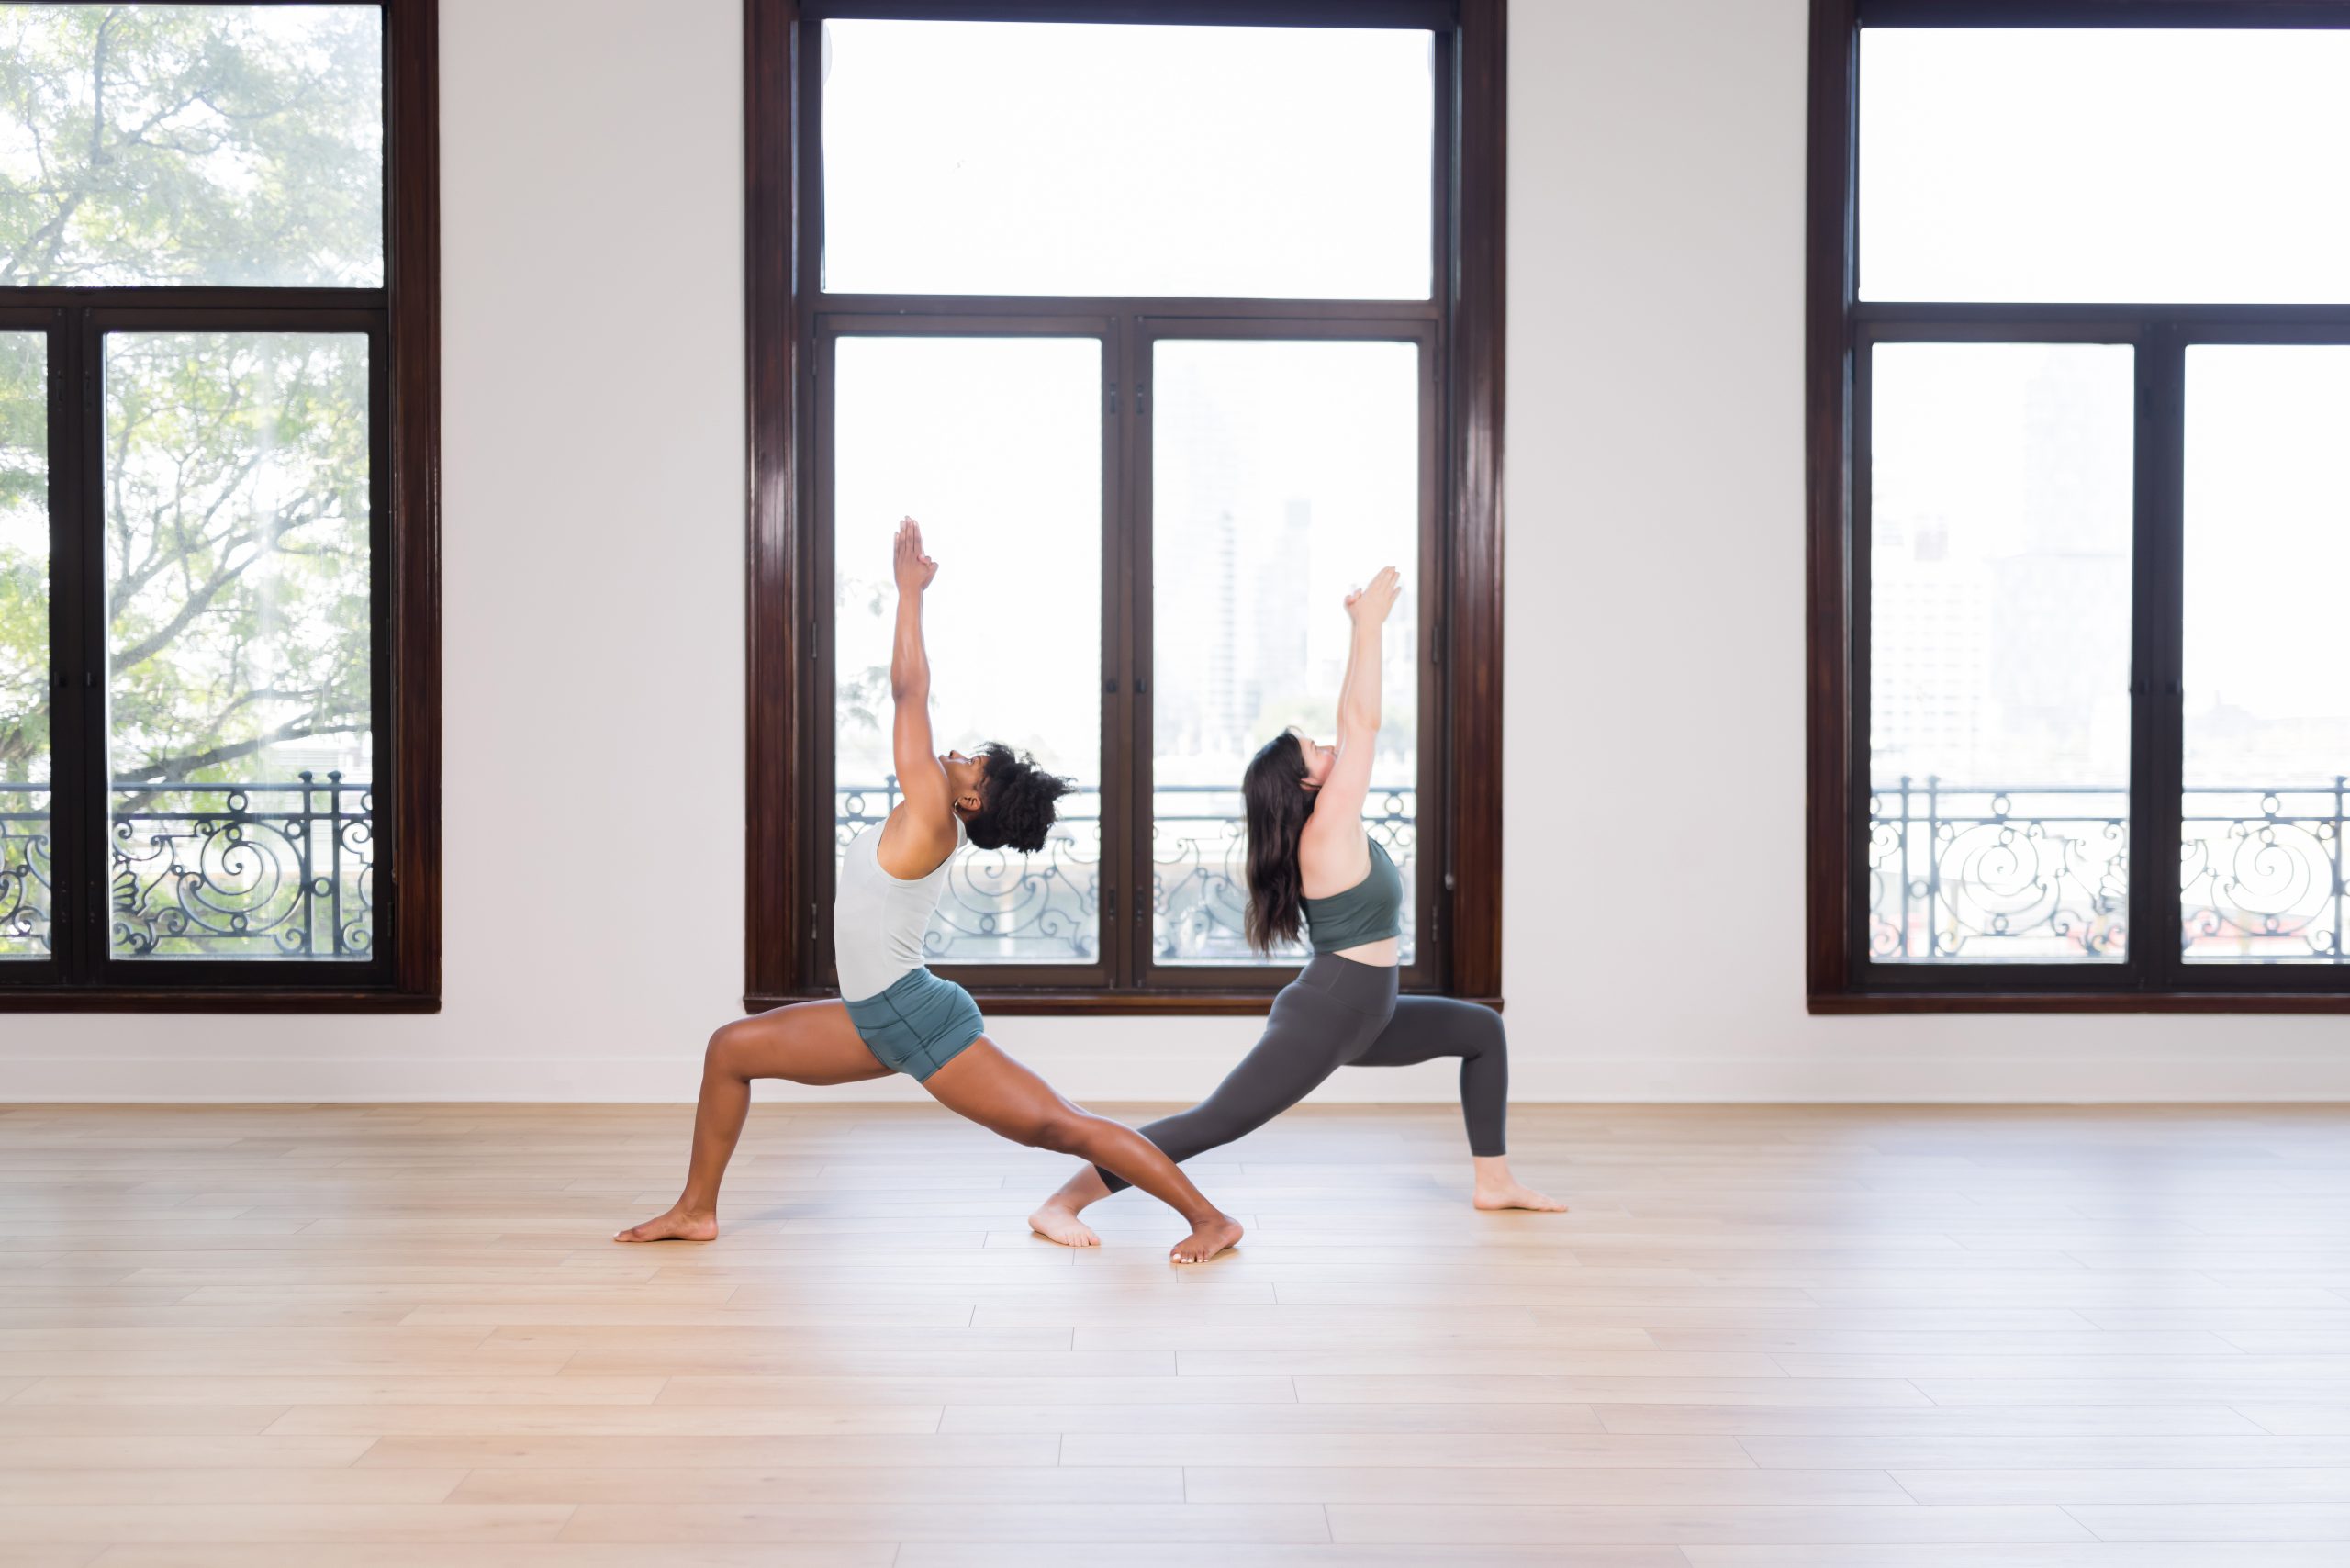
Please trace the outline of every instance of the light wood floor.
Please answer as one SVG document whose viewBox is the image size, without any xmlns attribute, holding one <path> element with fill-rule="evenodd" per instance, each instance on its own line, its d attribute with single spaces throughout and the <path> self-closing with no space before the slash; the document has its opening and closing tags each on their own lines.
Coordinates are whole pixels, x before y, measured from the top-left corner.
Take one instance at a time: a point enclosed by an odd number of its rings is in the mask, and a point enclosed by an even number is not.
<svg viewBox="0 0 2350 1568">
<path fill-rule="evenodd" d="M 1063 1167 L 928 1109 L 845 1105 L 755 1113 L 715 1245 L 625 1248 L 602 1238 L 673 1197 L 688 1108 L 0 1109 L 0 1567 L 631 1568 L 1099 1568 L 1577 1565 L 1586 1568 L 2276 1568 L 2350 1562 L 2350 1110 L 2093 1111 L 1517 1109 L 1512 1129 L 1520 1172 L 1574 1204 L 1567 1216 L 1480 1215 L 1468 1209 L 1457 1114 L 1435 1108 L 1304 1111 L 1194 1167 L 1203 1186 L 1252 1227 L 1241 1251 L 1203 1270 L 1166 1266 L 1172 1218 L 1133 1193 L 1099 1210 L 1109 1247 L 1076 1254 L 1029 1238 L 1022 1216 Z"/>
</svg>

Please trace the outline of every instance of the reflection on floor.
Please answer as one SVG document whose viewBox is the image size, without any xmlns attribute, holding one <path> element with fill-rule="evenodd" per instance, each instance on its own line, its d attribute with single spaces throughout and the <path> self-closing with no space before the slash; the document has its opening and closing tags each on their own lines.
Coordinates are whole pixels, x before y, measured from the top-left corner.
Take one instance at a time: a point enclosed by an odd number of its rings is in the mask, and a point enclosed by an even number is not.
<svg viewBox="0 0 2350 1568">
<path fill-rule="evenodd" d="M 1578 1564 L 1583 1568 L 2313 1565 L 2350 1559 L 2350 1110 L 1517 1109 L 1512 1154 L 1523 1176 L 1573 1204 L 1564 1217 L 1472 1214 L 1456 1113 L 1438 1107 L 1306 1110 L 1194 1167 L 1203 1189 L 1251 1226 L 1238 1253 L 1188 1271 L 1162 1261 L 1181 1226 L 1137 1193 L 1096 1210 L 1108 1246 L 1078 1254 L 1027 1237 L 1021 1218 L 1063 1168 L 928 1108 L 845 1104 L 755 1114 L 713 1245 L 621 1248 L 602 1238 L 673 1197 L 690 1115 L 687 1107 L 53 1108 L 0 1110 L 0 1565 L 635 1568 L 655 1564 L 865 1568 Z"/>
</svg>

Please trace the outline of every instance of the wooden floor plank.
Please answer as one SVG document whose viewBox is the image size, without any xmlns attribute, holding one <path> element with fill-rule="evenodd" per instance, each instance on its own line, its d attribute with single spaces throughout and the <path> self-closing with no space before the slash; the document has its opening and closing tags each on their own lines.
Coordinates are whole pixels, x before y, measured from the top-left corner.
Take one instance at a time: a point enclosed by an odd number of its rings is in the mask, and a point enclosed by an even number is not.
<svg viewBox="0 0 2350 1568">
<path fill-rule="evenodd" d="M 1798 1546 L 1691 1545 L 1682 1549 L 1688 1568 L 2216 1568 L 2209 1546 L 2175 1544 L 2042 1543 L 1874 1544 L 1856 1546 L 1809 1544 Z M 2339 1548 L 2327 1543 L 2236 1542 L 2229 1543 L 2223 1568 L 2341 1568 Z"/>
<path fill-rule="evenodd" d="M 1213 1568 L 1561 1568 L 1562 1560 L 1554 1547 L 1218 1544 L 1213 1551 Z M 893 1568 L 1202 1568 L 1202 1550 L 1185 1543 L 1091 1542 L 1069 1544 L 1029 1542 L 990 1544 L 910 1542 L 901 1547 Z M 1668 1546 L 1577 1547 L 1571 1568 L 1688 1568 L 1688 1560 L 1680 1550 Z"/>
<path fill-rule="evenodd" d="M 2058 1542 L 2098 1539 L 2064 1509 L 2051 1506 L 1932 1507 L 1872 1504 L 1829 1506 L 1441 1506 L 1333 1503 L 1327 1509 L 1333 1536 L 1340 1543 L 1573 1544 L 1743 1542 L 1748 1543 Z"/>
<path fill-rule="evenodd" d="M 1007 1145 L 931 1107 L 789 1103 L 754 1110 L 717 1244 L 632 1249 L 607 1238 L 668 1199 L 691 1116 L 686 1106 L 0 1107 L 0 1568 L 2262 1568 L 2350 1562 L 2350 1112 L 2338 1108 L 1517 1107 L 1514 1161 L 1572 1204 L 1565 1215 L 1478 1215 L 1465 1205 L 1457 1114 L 1437 1106 L 1303 1110 L 1193 1165 L 1202 1185 L 1251 1226 L 1240 1249 L 1206 1269 L 1170 1269 L 1166 1211 L 1130 1193 L 1095 1210 L 1105 1247 L 1071 1253 L 1027 1234 L 1024 1215 L 1069 1162 Z"/>
<path fill-rule="evenodd" d="M 877 1504 L 737 1506 L 591 1504 L 581 1505 L 561 1535 L 565 1541 L 794 1541 L 844 1540 L 1098 1542 L 1187 1540 L 1200 1550 L 1234 1542 L 1266 1543 L 1320 1542 L 1331 1539 L 1322 1507 L 1312 1505 L 1109 1504 L 1065 1500 L 1044 1506 L 1032 1503 L 939 1503 L 904 1500 Z"/>
<path fill-rule="evenodd" d="M 292 1546 L 190 1544 L 118 1546 L 106 1551 L 95 1568 L 892 1568 L 898 1548 L 888 1542 L 767 1543 L 753 1545 L 528 1543 L 496 1545 L 434 1543 L 427 1559 L 409 1545 L 311 1543 Z"/>
</svg>

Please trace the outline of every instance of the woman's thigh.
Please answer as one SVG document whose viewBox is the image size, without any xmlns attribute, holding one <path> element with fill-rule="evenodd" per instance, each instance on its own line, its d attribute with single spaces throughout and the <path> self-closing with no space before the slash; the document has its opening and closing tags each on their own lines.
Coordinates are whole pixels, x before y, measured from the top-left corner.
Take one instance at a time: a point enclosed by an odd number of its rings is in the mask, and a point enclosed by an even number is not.
<svg viewBox="0 0 2350 1568">
<path fill-rule="evenodd" d="M 923 1081 L 923 1087 L 946 1107 L 1013 1141 L 1032 1145 L 1052 1127 L 1087 1114 L 1069 1103 L 1039 1076 L 981 1036 Z"/>
<path fill-rule="evenodd" d="M 856 1032 L 845 1004 L 835 1000 L 792 1004 L 727 1024 L 713 1036 L 712 1047 L 727 1069 L 747 1078 L 777 1078 L 822 1087 L 890 1077 L 890 1070 L 878 1062 Z"/>
<path fill-rule="evenodd" d="M 1382 1031 L 1351 1063 L 1361 1066 L 1405 1066 L 1446 1057 L 1480 1056 L 1504 1038 L 1500 1016 L 1490 1008 L 1453 998 L 1425 996 L 1399 997 L 1394 1013 Z"/>
</svg>

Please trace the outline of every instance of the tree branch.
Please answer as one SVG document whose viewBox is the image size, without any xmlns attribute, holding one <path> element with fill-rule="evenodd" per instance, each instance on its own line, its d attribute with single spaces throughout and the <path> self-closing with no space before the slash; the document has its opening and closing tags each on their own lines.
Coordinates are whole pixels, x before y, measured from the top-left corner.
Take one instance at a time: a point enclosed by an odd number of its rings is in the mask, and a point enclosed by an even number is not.
<svg viewBox="0 0 2350 1568">
<path fill-rule="evenodd" d="M 250 756 L 279 743 L 329 734 L 362 733 L 366 726 L 359 722 L 319 723 L 315 713 L 293 720 L 250 740 L 222 745 L 195 753 L 155 760 L 138 769 L 118 774 L 114 781 L 118 788 L 128 784 L 167 785 L 186 783 L 185 773 Z"/>
</svg>

